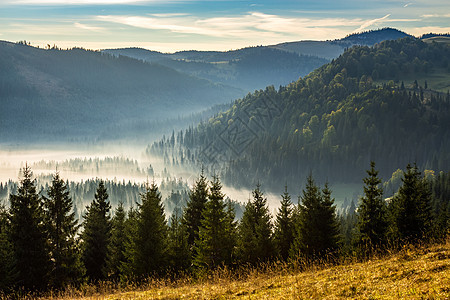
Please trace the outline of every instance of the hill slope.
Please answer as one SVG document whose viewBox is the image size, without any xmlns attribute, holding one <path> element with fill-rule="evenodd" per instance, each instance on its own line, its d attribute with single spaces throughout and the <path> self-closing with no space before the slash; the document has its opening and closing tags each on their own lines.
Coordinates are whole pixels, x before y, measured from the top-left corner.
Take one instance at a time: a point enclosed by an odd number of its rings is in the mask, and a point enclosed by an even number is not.
<svg viewBox="0 0 450 300">
<path fill-rule="evenodd" d="M 286 183 L 295 187 L 311 170 L 320 181 L 329 180 L 333 182 L 359 182 L 371 160 L 376 161 L 383 178 L 389 178 L 392 172 L 410 162 L 416 162 L 421 169 L 450 170 L 450 95 L 434 91 L 431 82 L 425 90 L 425 81 L 418 83 L 400 81 L 405 77 L 427 78 L 436 72 L 450 75 L 450 47 L 444 44 L 428 43 L 407 38 L 397 41 L 386 41 L 371 48 L 364 46 L 353 47 L 331 63 L 324 66 L 299 81 L 277 90 L 272 87 L 248 95 L 244 98 L 235 102 L 232 108 L 198 127 L 185 130 L 183 142 L 179 145 L 185 151 L 180 161 L 206 165 L 216 171 L 221 170 L 225 182 L 237 186 L 252 186 L 259 180 L 267 187 L 280 189 Z M 148 148 L 155 153 L 169 153 L 163 141 Z"/>
<path fill-rule="evenodd" d="M 228 102 L 242 93 L 238 90 L 180 73 L 168 67 L 155 64 L 150 64 L 126 57 L 114 57 L 108 54 L 80 49 L 65 50 L 53 49 L 46 50 L 7 42 L 0 42 L 0 97 L 2 101 L 2 108 L 0 112 L 0 137 L 2 141 L 22 141 L 29 139 L 85 136 L 94 135 L 109 125 L 136 120 L 160 119 L 198 111 L 215 104 Z"/>
<path fill-rule="evenodd" d="M 120 292 L 109 295 L 105 294 L 100 296 L 106 299 L 253 299 L 319 299 L 324 298 L 341 299 L 345 298 L 362 299 L 447 299 L 450 295 L 450 248 L 448 244 L 416 249 L 405 248 L 405 250 L 397 254 L 360 263 L 353 263 L 330 267 L 308 267 L 306 271 L 300 272 L 287 270 L 281 266 L 262 273 L 250 272 L 249 276 L 238 280 L 230 278 L 230 272 L 219 273 L 208 282 L 202 283 L 184 283 L 166 284 L 158 282 L 150 282 L 147 288 L 142 291 Z M 100 295 L 95 295 L 84 299 L 97 299 Z"/>
</svg>

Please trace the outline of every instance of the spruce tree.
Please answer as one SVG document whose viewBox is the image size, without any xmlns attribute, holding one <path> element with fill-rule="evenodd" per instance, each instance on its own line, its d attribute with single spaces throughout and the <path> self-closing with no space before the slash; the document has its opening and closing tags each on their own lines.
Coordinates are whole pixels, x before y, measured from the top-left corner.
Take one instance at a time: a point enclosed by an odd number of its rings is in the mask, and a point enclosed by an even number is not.
<svg viewBox="0 0 450 300">
<path fill-rule="evenodd" d="M 114 215 L 112 219 L 111 234 L 111 239 L 109 244 L 108 259 L 108 273 L 109 277 L 115 280 L 119 279 L 122 274 L 121 270 L 123 265 L 126 261 L 125 255 L 126 233 L 125 227 L 126 219 L 126 213 L 123 206 L 123 202 L 121 200 L 118 206 L 115 210 Z"/>
<path fill-rule="evenodd" d="M 169 265 L 172 270 L 176 271 L 180 271 L 188 269 L 190 264 L 190 255 L 191 255 L 187 239 L 187 231 L 185 226 L 182 222 L 182 215 L 179 209 L 175 209 L 170 219 L 169 229 L 168 236 L 168 253 Z"/>
<path fill-rule="evenodd" d="M 202 218 L 202 213 L 205 207 L 207 200 L 208 194 L 208 190 L 207 181 L 205 177 L 202 169 L 200 176 L 194 185 L 189 195 L 189 200 L 185 209 L 184 209 L 182 222 L 186 228 L 188 236 L 188 243 L 191 248 L 192 249 L 196 240 L 198 239 L 199 231 L 199 227 L 201 226 Z"/>
<path fill-rule="evenodd" d="M 12 291 L 15 286 L 17 274 L 15 267 L 15 261 L 13 248 L 13 244 L 10 239 L 9 234 L 9 224 L 7 211 L 2 203 L 0 206 L 0 294 L 5 293 Z"/>
<path fill-rule="evenodd" d="M 47 191 L 48 197 L 43 197 L 44 203 L 45 218 L 51 258 L 51 264 L 50 283 L 52 287 L 61 288 L 69 284 L 76 284 L 83 274 L 83 270 L 80 255 L 80 251 L 76 237 L 79 226 L 77 225 L 78 221 L 75 217 L 75 213 L 72 210 L 72 200 L 69 196 L 69 191 L 66 183 L 60 177 L 58 173 L 55 173 L 50 186 Z"/>
<path fill-rule="evenodd" d="M 328 253 L 333 253 L 338 248 L 339 238 L 339 228 L 335 212 L 334 199 L 331 198 L 331 191 L 326 184 L 322 192 L 314 181 L 311 174 L 307 179 L 307 183 L 302 196 L 299 200 L 298 211 L 298 216 L 296 219 L 294 239 L 290 252 L 290 257 L 295 258 L 301 256 L 308 258 L 313 258 Z"/>
<path fill-rule="evenodd" d="M 275 255 L 272 232 L 271 216 L 267 204 L 267 200 L 260 188 L 260 184 L 258 184 L 252 193 L 254 198 L 246 204 L 239 228 L 239 254 L 241 261 L 254 264 L 267 261 Z"/>
<path fill-rule="evenodd" d="M 86 212 L 84 216 L 84 230 L 81 236 L 82 240 L 82 259 L 86 270 L 86 274 L 90 280 L 96 281 L 106 278 L 107 274 L 107 264 L 108 250 L 111 234 L 111 223 L 110 212 L 111 206 L 108 200 L 108 194 L 103 181 L 101 180 L 97 189 L 91 205 L 86 207 Z"/>
<path fill-rule="evenodd" d="M 429 186 L 425 179 L 422 178 L 420 173 L 415 165 L 408 164 L 402 178 L 402 185 L 399 189 L 398 193 L 392 198 L 392 202 L 389 206 L 390 228 L 389 230 L 390 236 L 394 241 L 407 242 L 415 242 L 427 236 L 431 228 L 432 215 L 431 212 L 431 196 Z"/>
<path fill-rule="evenodd" d="M 145 193 L 141 195 L 142 204 L 140 204 L 137 216 L 134 256 L 132 259 L 132 263 L 134 271 L 134 275 L 140 278 L 162 271 L 167 265 L 167 226 L 165 218 L 164 208 L 162 202 L 161 195 L 156 184 L 152 183 L 147 189 Z"/>
<path fill-rule="evenodd" d="M 228 227 L 229 221 L 229 216 L 227 216 L 226 205 L 224 202 L 224 196 L 221 190 L 222 186 L 218 177 L 214 175 L 208 196 L 208 200 L 202 214 L 203 219 L 199 231 L 199 236 L 195 243 L 195 251 L 194 264 L 199 267 L 204 267 L 213 269 L 232 260 L 231 259 L 234 246 L 230 244 L 231 236 L 227 236 L 231 233 Z"/>
<path fill-rule="evenodd" d="M 16 264 L 17 278 L 17 285 L 28 290 L 41 290 L 47 287 L 48 282 L 49 260 L 49 255 L 44 222 L 44 212 L 42 206 L 42 201 L 36 192 L 36 189 L 30 168 L 27 165 L 23 170 L 23 177 L 16 195 L 10 195 L 10 214 L 9 218 L 10 226 L 10 240 L 13 244 Z"/>
<path fill-rule="evenodd" d="M 383 190 L 381 186 L 381 180 L 378 176 L 378 172 L 375 168 L 375 163 L 372 161 L 370 165 L 371 169 L 367 171 L 368 176 L 363 179 L 364 185 L 364 196 L 360 199 L 360 203 L 357 214 L 357 231 L 356 242 L 359 249 L 364 253 L 382 245 L 385 241 L 387 227 L 386 212 L 386 206 L 383 199 Z"/>
<path fill-rule="evenodd" d="M 276 216 L 274 235 L 274 241 L 276 249 L 277 254 L 280 258 L 285 260 L 288 258 L 291 245 L 293 241 L 294 228 L 293 227 L 293 209 L 292 205 L 291 198 L 287 190 L 287 186 L 285 186 L 285 191 L 282 195 L 281 205 Z"/>
</svg>

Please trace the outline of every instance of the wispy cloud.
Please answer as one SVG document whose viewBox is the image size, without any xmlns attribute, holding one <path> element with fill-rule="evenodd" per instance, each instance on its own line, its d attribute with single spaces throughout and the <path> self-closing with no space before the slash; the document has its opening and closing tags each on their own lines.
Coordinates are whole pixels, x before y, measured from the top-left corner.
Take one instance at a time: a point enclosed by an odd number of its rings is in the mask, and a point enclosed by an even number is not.
<svg viewBox="0 0 450 300">
<path fill-rule="evenodd" d="M 173 0 L 175 1 L 167 0 L 109 0 L 2 0 L 3 3 L 11 4 L 24 5 L 100 5 L 119 4 L 123 4 L 146 3 L 153 3 L 158 2 L 162 3 L 167 2 L 180 2 L 180 0 Z M 185 1 L 190 1 L 188 0 L 182 0 Z"/>
<path fill-rule="evenodd" d="M 79 23 L 80 22 L 75 22 L 74 25 L 77 28 L 85 30 L 99 32 L 104 31 L 104 28 L 101 27 L 91 26 Z"/>
<path fill-rule="evenodd" d="M 406 3 L 403 7 L 405 7 L 405 8 L 413 4 L 412 2 L 408 2 L 410 3 Z"/>
<path fill-rule="evenodd" d="M 371 26 L 376 24 L 380 23 L 389 17 L 392 14 L 388 14 L 384 16 L 385 17 L 369 20 L 365 22 L 357 29 L 353 32 L 358 32 L 362 31 Z"/>
</svg>

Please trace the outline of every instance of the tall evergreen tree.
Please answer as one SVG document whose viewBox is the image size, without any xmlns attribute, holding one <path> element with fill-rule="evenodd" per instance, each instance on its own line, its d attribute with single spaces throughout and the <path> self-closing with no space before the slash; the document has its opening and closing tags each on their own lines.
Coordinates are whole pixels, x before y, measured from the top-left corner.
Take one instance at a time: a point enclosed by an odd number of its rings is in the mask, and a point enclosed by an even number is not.
<svg viewBox="0 0 450 300">
<path fill-rule="evenodd" d="M 108 276 L 115 280 L 119 279 L 122 274 L 121 270 L 122 265 L 126 262 L 125 254 L 126 234 L 125 228 L 126 218 L 126 213 L 123 206 L 123 202 L 121 200 L 118 206 L 115 210 L 114 215 L 112 219 L 111 234 L 111 239 L 109 244 L 108 259 Z"/>
<path fill-rule="evenodd" d="M 335 212 L 334 199 L 331 198 L 331 192 L 326 183 L 322 193 L 310 174 L 307 179 L 307 182 L 298 206 L 298 217 L 295 226 L 295 236 L 290 253 L 291 258 L 295 258 L 300 255 L 304 257 L 311 258 L 329 252 L 333 252 L 337 249 L 339 240 L 339 228 Z"/>
<path fill-rule="evenodd" d="M 398 193 L 392 198 L 392 202 L 389 206 L 390 218 L 390 237 L 398 241 L 403 241 L 414 242 L 425 237 L 431 228 L 431 224 L 432 218 L 430 201 L 431 195 L 429 186 L 425 179 L 421 178 L 421 173 L 418 171 L 417 166 L 408 164 L 402 178 L 402 185 L 399 189 Z"/>
<path fill-rule="evenodd" d="M 252 193 L 254 198 L 246 204 L 239 228 L 239 254 L 242 261 L 254 264 L 266 261 L 274 256 L 274 248 L 272 232 L 271 216 L 267 204 L 267 200 L 260 188 L 260 184 L 258 184 Z"/>
<path fill-rule="evenodd" d="M 164 208 L 162 202 L 161 195 L 156 184 L 152 183 L 147 189 L 145 193 L 141 195 L 142 204 L 139 205 L 136 225 L 135 248 L 134 257 L 131 258 L 135 276 L 140 278 L 162 271 L 167 265 L 167 226 L 165 218 Z"/>
<path fill-rule="evenodd" d="M 10 214 L 9 218 L 10 224 L 10 241 L 12 241 L 15 255 L 16 265 L 16 269 L 18 273 L 18 286 L 24 287 L 27 290 L 43 289 L 47 287 L 48 281 L 48 276 L 49 256 L 44 221 L 44 212 L 42 206 L 42 202 L 36 191 L 34 180 L 32 180 L 32 171 L 27 165 L 23 170 L 23 177 L 16 195 L 10 195 Z"/>
<path fill-rule="evenodd" d="M 202 214 L 203 219 L 199 231 L 199 236 L 195 243 L 195 253 L 194 262 L 196 266 L 200 267 L 215 268 L 220 265 L 228 263 L 231 259 L 233 249 L 235 245 L 230 245 L 231 238 L 227 235 L 231 232 L 228 227 L 229 222 L 229 218 L 225 209 L 224 196 L 221 190 L 222 186 L 218 177 L 214 176 L 211 184 L 210 191 L 208 195 L 208 200 Z"/>
<path fill-rule="evenodd" d="M 15 261 L 13 248 L 13 244 L 9 237 L 9 224 L 7 211 L 3 203 L 0 207 L 0 293 L 7 293 L 13 290 L 16 280 L 17 274 L 15 268 Z"/>
<path fill-rule="evenodd" d="M 289 255 L 289 250 L 290 250 L 294 235 L 293 220 L 293 209 L 292 205 L 291 198 L 287 190 L 287 186 L 285 186 L 285 190 L 282 196 L 281 205 L 276 216 L 274 235 L 274 240 L 276 248 L 277 255 L 283 259 L 287 259 Z"/>
<path fill-rule="evenodd" d="M 357 227 L 357 233 L 356 242 L 359 249 L 365 253 L 375 247 L 381 246 L 385 240 L 387 227 L 386 210 L 386 206 L 382 196 L 383 196 L 383 190 L 381 186 L 381 180 L 378 176 L 378 172 L 375 168 L 375 162 L 371 161 L 370 166 L 371 167 L 367 172 L 368 176 L 363 179 L 364 185 L 364 196 L 360 199 L 360 203 L 357 214 L 358 218 Z"/>
<path fill-rule="evenodd" d="M 86 213 L 84 216 L 84 230 L 81 236 L 83 242 L 82 245 L 82 259 L 86 269 L 86 274 L 88 278 L 94 281 L 100 280 L 106 278 L 107 272 L 107 267 L 108 247 L 111 235 L 111 221 L 110 212 L 111 206 L 108 200 L 108 194 L 103 181 L 101 180 L 97 189 L 91 205 L 86 207 Z"/>
<path fill-rule="evenodd" d="M 175 271 L 179 271 L 188 269 L 190 264 L 190 255 L 191 255 L 187 239 L 187 231 L 185 226 L 182 222 L 182 215 L 179 209 L 175 209 L 170 219 L 169 229 L 168 236 L 168 246 L 169 266 Z"/>
<path fill-rule="evenodd" d="M 202 213 L 205 208 L 206 203 L 208 199 L 208 190 L 207 181 L 205 177 L 202 168 L 202 171 L 198 179 L 195 183 L 189 195 L 189 200 L 185 209 L 184 209 L 182 222 L 186 227 L 187 232 L 188 236 L 188 243 L 191 248 L 193 247 L 195 242 L 198 238 L 199 232 L 199 228 L 201 224 L 203 218 Z"/>
<path fill-rule="evenodd" d="M 68 284 L 76 284 L 83 274 L 83 270 L 80 255 L 80 250 L 76 239 L 76 235 L 79 227 L 78 222 L 72 209 L 73 202 L 69 195 L 69 191 L 65 182 L 60 178 L 59 173 L 55 173 L 50 186 L 47 191 L 48 197 L 43 197 L 45 215 L 46 227 L 49 243 L 51 259 L 50 285 L 56 288 L 61 288 Z"/>
</svg>

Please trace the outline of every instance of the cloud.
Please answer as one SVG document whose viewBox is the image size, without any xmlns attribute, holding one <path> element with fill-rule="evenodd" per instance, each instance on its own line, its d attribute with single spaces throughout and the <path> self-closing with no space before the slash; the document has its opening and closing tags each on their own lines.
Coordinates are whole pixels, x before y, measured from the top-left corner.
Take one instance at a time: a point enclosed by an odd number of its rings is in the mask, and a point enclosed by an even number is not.
<svg viewBox="0 0 450 300">
<path fill-rule="evenodd" d="M 76 22 L 74 24 L 75 27 L 86 30 L 90 31 L 94 31 L 99 32 L 104 31 L 104 28 L 100 27 L 92 26 L 87 25 Z"/>
<path fill-rule="evenodd" d="M 214 37 L 226 37 L 244 39 L 254 39 L 258 37 L 266 39 L 270 38 L 282 40 L 287 38 L 290 39 L 311 39 L 336 38 L 345 36 L 348 31 L 344 27 L 349 27 L 361 26 L 365 21 L 358 19 L 330 18 L 318 19 L 289 17 L 263 13 L 261 12 L 249 12 L 243 15 L 233 16 L 202 18 L 190 15 L 151 15 L 147 16 L 105 15 L 96 17 L 97 20 L 152 30 L 165 30 L 181 34 L 191 34 Z"/>
<path fill-rule="evenodd" d="M 405 8 L 413 4 L 412 2 L 408 2 L 410 3 L 406 3 L 403 7 L 405 7 Z"/>
<path fill-rule="evenodd" d="M 168 0 L 169 1 L 159 0 L 4 0 L 3 2 L 8 4 L 27 5 L 97 5 L 120 4 L 128 4 L 147 3 L 151 3 L 158 2 L 162 3 L 167 2 L 181 2 L 176 0 L 172 1 Z M 187 1 L 189 0 L 182 0 Z"/>
<path fill-rule="evenodd" d="M 360 32 L 371 26 L 381 22 L 389 17 L 392 14 L 388 14 L 384 16 L 385 17 L 369 20 L 365 22 L 357 29 L 353 32 Z"/>
</svg>

